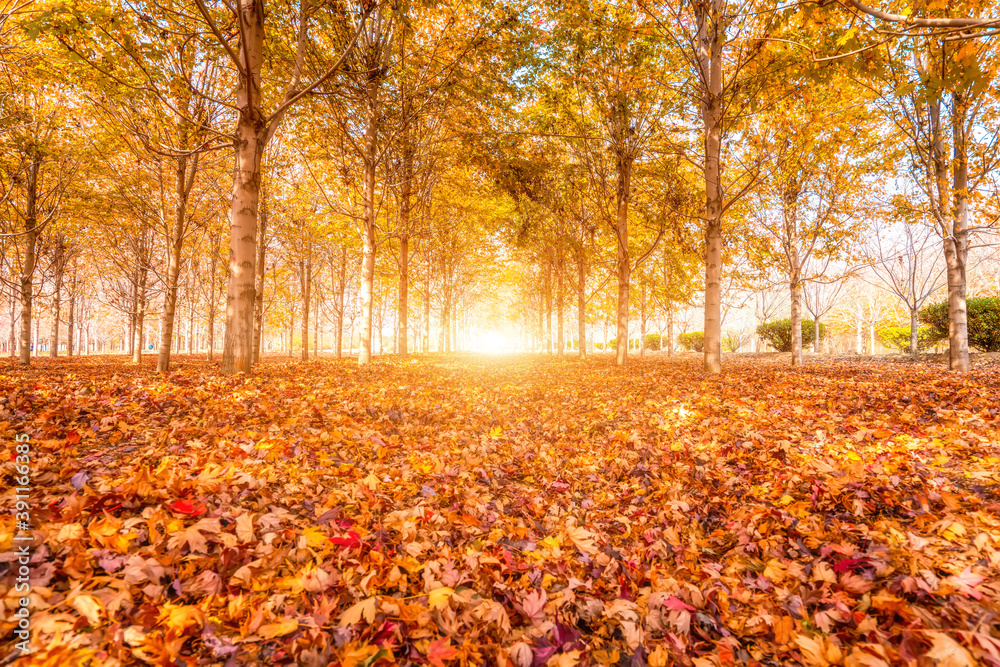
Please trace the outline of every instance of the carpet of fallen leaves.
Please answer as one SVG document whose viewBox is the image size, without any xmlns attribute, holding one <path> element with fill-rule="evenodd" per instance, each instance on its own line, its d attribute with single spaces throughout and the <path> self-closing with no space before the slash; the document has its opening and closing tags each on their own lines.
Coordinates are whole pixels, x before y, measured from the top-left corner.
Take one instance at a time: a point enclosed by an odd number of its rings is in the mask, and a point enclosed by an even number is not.
<svg viewBox="0 0 1000 667">
<path fill-rule="evenodd" d="M 188 358 L 167 376 L 110 359 L 38 360 L 36 370 L 0 369 L 0 432 L 4 447 L 0 504 L 0 663 L 14 659 L 13 437 L 22 432 L 32 437 L 34 551 L 31 606 L 34 653 L 20 665 L 514 665 L 847 665 L 1000 665 L 1000 366 L 986 365 L 963 377 L 934 366 L 828 361 L 793 370 L 773 361 L 728 359 L 723 377 L 705 377 L 694 359 L 650 359 L 617 370 L 606 358 L 584 362 L 518 357 L 429 356 L 357 367 L 353 362 L 268 363 L 250 378 L 222 378 L 215 367 Z"/>
</svg>

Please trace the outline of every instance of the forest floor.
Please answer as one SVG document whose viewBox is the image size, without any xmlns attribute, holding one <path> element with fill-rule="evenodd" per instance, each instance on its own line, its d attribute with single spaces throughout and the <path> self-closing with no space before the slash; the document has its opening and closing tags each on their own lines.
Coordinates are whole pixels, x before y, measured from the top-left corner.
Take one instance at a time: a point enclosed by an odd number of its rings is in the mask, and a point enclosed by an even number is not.
<svg viewBox="0 0 1000 667">
<path fill-rule="evenodd" d="M 15 659 L 15 535 L 15 436 L 30 435 L 31 625 L 33 654 L 17 664 L 58 665 L 276 665 L 696 665 L 1000 665 L 1000 364 L 985 360 L 964 377 L 931 365 L 812 360 L 798 371 L 770 360 L 727 357 L 724 375 L 706 378 L 697 359 L 649 358 L 618 370 L 607 356 L 581 363 L 520 356 L 428 356 L 379 361 L 361 370 L 351 361 L 284 362 L 271 359 L 249 378 L 225 378 L 206 362 L 181 356 L 168 376 L 124 364 L 121 357 L 39 360 L 31 371 L 0 365 L 0 473 L 0 665 Z"/>
</svg>

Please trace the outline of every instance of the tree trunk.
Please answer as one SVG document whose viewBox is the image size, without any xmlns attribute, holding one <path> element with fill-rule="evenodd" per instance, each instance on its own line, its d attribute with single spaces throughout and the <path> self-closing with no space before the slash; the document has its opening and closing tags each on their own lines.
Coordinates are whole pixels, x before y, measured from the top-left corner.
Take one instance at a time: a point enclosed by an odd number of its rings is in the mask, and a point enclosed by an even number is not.
<svg viewBox="0 0 1000 667">
<path fill-rule="evenodd" d="M 579 348 L 578 355 L 581 360 L 587 358 L 586 339 L 586 300 L 585 296 L 586 286 L 586 265 L 583 252 L 581 249 L 578 259 L 578 297 L 577 301 L 578 313 L 578 324 Z"/>
<path fill-rule="evenodd" d="M 820 323 L 820 317 L 815 315 L 813 320 L 814 326 L 814 353 L 819 355 L 821 348 Z"/>
<path fill-rule="evenodd" d="M 640 305 L 640 358 L 644 358 L 646 349 L 646 285 L 644 280 L 640 279 L 641 292 Z"/>
<path fill-rule="evenodd" d="M 193 161 L 190 172 L 188 173 L 187 156 L 177 158 L 175 174 L 175 205 L 174 218 L 167 239 L 168 262 L 164 300 L 164 307 L 161 319 L 161 327 L 163 334 L 158 355 L 157 368 L 158 372 L 165 372 L 169 370 L 170 355 L 178 293 L 178 285 L 184 234 L 187 222 L 186 217 L 187 198 L 197 167 L 197 157 Z"/>
<path fill-rule="evenodd" d="M 617 160 L 616 200 L 617 204 L 617 224 L 616 228 L 618 293 L 617 302 L 617 337 L 616 364 L 620 366 L 626 364 L 628 353 L 629 296 L 631 263 L 628 246 L 628 208 L 630 203 L 632 159 L 620 153 Z"/>
<path fill-rule="evenodd" d="M 314 320 L 313 343 L 313 358 L 318 360 L 318 355 L 321 345 L 320 335 L 321 309 L 322 302 L 318 294 L 313 297 L 315 308 L 313 322 Z M 321 289 L 322 283 L 318 276 L 316 281 Z M 321 274 L 321 270 L 317 272 Z"/>
<path fill-rule="evenodd" d="M 235 136 L 236 160 L 230 220 L 231 224 L 229 283 L 227 293 L 227 315 L 221 371 L 225 374 L 250 373 L 253 360 L 253 322 L 255 299 L 255 271 L 261 160 L 267 137 L 267 124 L 260 107 L 261 96 L 260 75 L 263 56 L 264 26 L 264 4 L 255 0 L 238 0 L 238 10 L 242 21 L 240 59 L 248 65 L 239 71 L 236 95 L 236 105 L 239 111 Z"/>
<path fill-rule="evenodd" d="M 788 278 L 790 294 L 791 356 L 791 366 L 801 366 L 803 362 L 802 311 L 802 294 L 797 217 L 797 204 L 799 193 L 799 188 L 793 176 L 791 182 L 786 185 L 783 194 L 783 208 L 782 213 L 784 220 L 786 245 L 785 249 L 788 266 Z"/>
<path fill-rule="evenodd" d="M 427 260 L 425 272 L 425 286 L 423 299 L 424 313 L 424 328 L 425 326 L 423 345 L 423 352 L 429 352 L 431 319 L 430 315 L 431 297 L 431 270 L 432 266 L 430 249 L 428 247 L 427 252 Z"/>
<path fill-rule="evenodd" d="M 863 354 L 863 323 L 861 311 L 861 307 L 859 304 L 856 319 L 856 352 L 859 356 Z"/>
<path fill-rule="evenodd" d="M 722 215 L 723 209 L 720 160 L 721 152 L 722 106 L 722 46 L 724 39 L 721 25 L 723 0 L 710 0 L 698 6 L 698 57 L 701 71 L 702 89 L 702 112 L 705 141 L 705 159 L 704 168 L 706 192 L 706 259 L 704 369 L 707 374 L 721 373 L 721 290 L 722 268 Z"/>
<path fill-rule="evenodd" d="M 545 343 L 546 353 L 551 355 L 553 351 L 552 318 L 553 305 L 552 286 L 552 266 L 551 261 L 546 259 L 546 269 L 544 285 L 545 292 L 544 296 L 545 302 Z"/>
<path fill-rule="evenodd" d="M 49 353 L 50 357 L 57 357 L 59 348 L 59 331 L 61 312 L 61 301 L 64 272 L 65 252 L 65 246 L 61 234 L 55 247 L 54 269 L 53 319 Z"/>
<path fill-rule="evenodd" d="M 142 360 L 142 356 L 144 340 L 144 324 L 146 311 L 148 272 L 148 267 L 143 265 L 139 267 L 139 276 L 136 303 L 135 328 L 133 333 L 135 340 L 133 344 L 132 357 L 133 364 L 140 364 Z"/>
<path fill-rule="evenodd" d="M 217 306 L 216 289 L 216 276 L 218 268 L 220 238 L 217 233 L 214 240 L 213 248 L 210 265 L 210 282 L 208 312 L 207 341 L 207 360 L 211 362 L 214 358 L 215 338 L 215 323 Z"/>
<path fill-rule="evenodd" d="M 192 272 L 190 266 L 187 274 L 185 287 L 188 303 L 188 317 L 187 338 L 186 345 L 189 356 L 194 352 L 195 346 L 195 333 L 194 329 L 195 307 L 195 290 L 191 290 Z"/>
<path fill-rule="evenodd" d="M 376 225 L 374 203 L 375 189 L 377 138 L 376 103 L 374 86 L 370 83 L 366 100 L 366 128 L 363 159 L 363 199 L 362 203 L 363 213 L 363 251 L 360 299 L 362 323 L 361 328 L 361 348 L 359 352 L 359 366 L 371 362 L 372 347 L 372 329 L 374 277 L 376 248 L 375 239 L 375 229 Z"/>
<path fill-rule="evenodd" d="M 77 274 L 74 262 L 74 270 L 71 285 L 67 331 L 67 357 L 73 357 L 75 351 L 74 344 L 76 309 Z"/>
<path fill-rule="evenodd" d="M 668 307 L 667 316 L 667 352 L 668 356 L 672 356 L 674 351 L 673 341 L 674 343 L 674 328 L 673 309 Z"/>
<path fill-rule="evenodd" d="M 8 355 L 12 358 L 18 355 L 16 351 L 18 346 L 16 327 L 16 305 L 19 300 L 17 293 L 17 284 L 12 284 L 9 302 L 9 327 L 8 350 Z"/>
<path fill-rule="evenodd" d="M 968 245 L 968 226 L 969 214 L 967 141 L 965 125 L 966 103 L 962 95 L 955 93 L 952 101 L 953 159 L 952 216 L 953 232 L 943 241 L 947 269 L 949 328 L 949 366 L 952 371 L 965 372 L 970 371 L 966 293 L 967 285 L 966 276 Z"/>
<path fill-rule="evenodd" d="M 302 323 L 302 338 L 301 361 L 308 361 L 309 355 L 309 325 L 311 302 L 311 275 L 312 269 L 310 253 L 307 253 L 307 259 L 299 261 L 301 294 L 302 296 L 303 314 Z"/>
<path fill-rule="evenodd" d="M 266 239 L 268 220 L 267 189 L 261 186 L 260 195 L 257 228 L 254 269 L 254 284 L 253 317 L 251 351 L 252 364 L 258 364 L 260 359 L 262 340 L 263 310 L 264 284 L 266 269 Z"/>
<path fill-rule="evenodd" d="M 340 267 L 339 270 L 339 280 L 337 298 L 337 309 L 336 356 L 338 359 L 342 358 L 342 349 L 345 311 L 346 272 L 347 262 L 347 251 L 346 246 L 342 248 Z"/>
<path fill-rule="evenodd" d="M 910 309 L 910 354 L 915 360 L 919 355 L 919 347 L 918 332 L 919 328 L 918 319 L 918 309 L 914 307 Z"/>
<path fill-rule="evenodd" d="M 39 231 L 37 227 L 37 207 L 38 175 L 42 158 L 36 154 L 29 163 L 25 184 L 26 196 L 25 235 L 24 233 L 25 250 L 20 281 L 21 311 L 21 333 L 19 349 L 19 365 L 24 366 L 30 365 L 31 349 L 31 333 L 33 298 L 33 276 L 36 262 L 35 253 Z"/>
<path fill-rule="evenodd" d="M 409 237 L 404 234 L 400 240 L 400 253 L 398 299 L 398 312 L 397 353 L 403 356 L 408 355 L 408 281 Z M 408 224 L 409 188 L 409 182 L 405 180 L 402 187 L 405 194 L 403 198 L 404 204 L 400 212 L 401 219 L 404 217 L 404 211 L 407 219 L 405 223 L 401 220 L 401 225 L 406 229 Z"/>
<path fill-rule="evenodd" d="M 563 261 L 563 250 L 560 243 L 558 251 L 556 267 L 556 271 L 557 291 L 556 295 L 557 301 L 556 307 L 557 311 L 557 324 L 558 328 L 557 341 L 558 348 L 557 357 L 562 358 L 565 352 L 565 340 L 564 333 L 565 329 L 564 316 L 564 290 Z"/>
</svg>

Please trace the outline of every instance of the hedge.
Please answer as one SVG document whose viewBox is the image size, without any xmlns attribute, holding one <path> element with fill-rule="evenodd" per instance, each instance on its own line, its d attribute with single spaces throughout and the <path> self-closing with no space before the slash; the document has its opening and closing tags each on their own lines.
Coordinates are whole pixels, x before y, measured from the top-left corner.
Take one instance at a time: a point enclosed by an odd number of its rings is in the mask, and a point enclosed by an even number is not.
<svg viewBox="0 0 1000 667">
<path fill-rule="evenodd" d="M 779 352 L 790 352 L 792 348 L 791 319 L 785 319 L 762 324 L 757 329 L 757 334 Z M 802 319 L 802 343 L 804 349 L 815 341 L 814 321 L 810 319 Z M 825 323 L 820 322 L 820 340 L 825 339 L 826 335 Z"/>
<path fill-rule="evenodd" d="M 1000 352 L 1000 297 L 967 298 L 968 324 L 968 340 L 971 347 L 983 352 Z M 948 305 L 947 301 L 924 307 L 920 313 L 920 320 L 931 327 L 935 335 L 942 339 L 948 339 Z"/>
<path fill-rule="evenodd" d="M 698 331 L 699 332 L 682 333 L 678 338 L 678 344 L 687 351 L 704 352 L 704 332 Z"/>
<path fill-rule="evenodd" d="M 661 349 L 661 338 L 660 334 L 656 333 L 650 333 L 645 335 L 645 350 L 656 351 Z"/>
<path fill-rule="evenodd" d="M 883 345 L 896 349 L 903 353 L 910 353 L 911 332 L 909 325 L 900 327 L 886 327 L 878 330 L 877 335 Z M 924 351 L 942 339 L 933 327 L 918 327 L 918 351 Z"/>
</svg>

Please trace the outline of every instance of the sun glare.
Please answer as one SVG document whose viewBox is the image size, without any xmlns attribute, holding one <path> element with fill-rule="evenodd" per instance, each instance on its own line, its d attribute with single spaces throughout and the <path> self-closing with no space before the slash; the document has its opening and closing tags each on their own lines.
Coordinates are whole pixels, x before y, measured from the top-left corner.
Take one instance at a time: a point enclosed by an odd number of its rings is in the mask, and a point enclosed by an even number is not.
<svg viewBox="0 0 1000 667">
<path fill-rule="evenodd" d="M 516 346 L 516 339 L 511 337 L 504 332 L 495 330 L 479 331 L 475 338 L 475 345 L 474 349 L 479 352 L 491 354 L 497 354 L 508 353 L 514 351 Z"/>
</svg>

